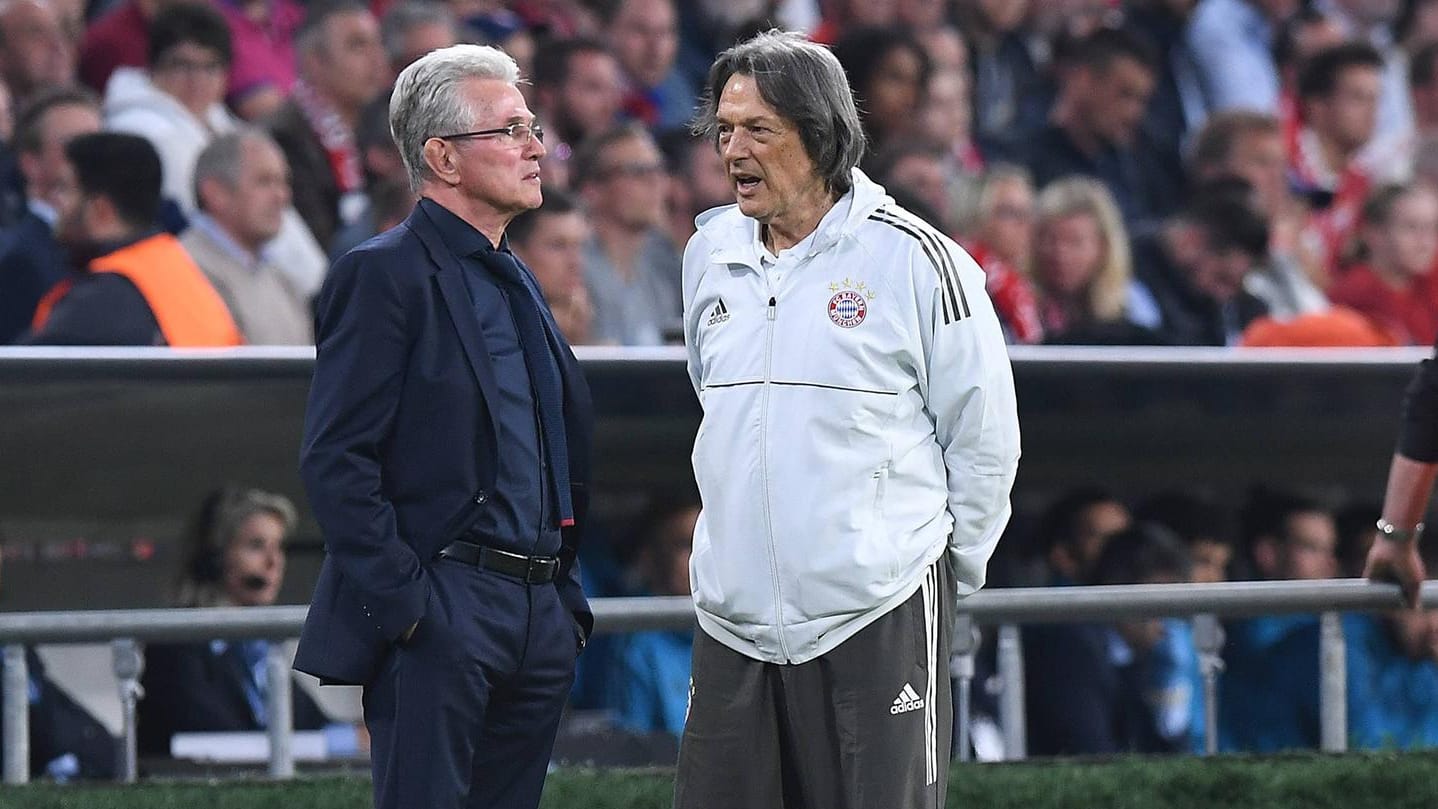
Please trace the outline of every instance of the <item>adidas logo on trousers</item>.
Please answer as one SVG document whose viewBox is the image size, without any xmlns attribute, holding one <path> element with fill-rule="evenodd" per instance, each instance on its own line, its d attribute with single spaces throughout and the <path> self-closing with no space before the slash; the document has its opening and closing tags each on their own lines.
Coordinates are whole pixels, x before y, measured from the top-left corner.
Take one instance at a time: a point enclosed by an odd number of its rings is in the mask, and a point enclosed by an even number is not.
<svg viewBox="0 0 1438 809">
<path fill-rule="evenodd" d="M 890 712 L 892 716 L 924 708 L 924 700 L 917 693 L 910 684 L 906 683 L 891 705 Z"/>
</svg>

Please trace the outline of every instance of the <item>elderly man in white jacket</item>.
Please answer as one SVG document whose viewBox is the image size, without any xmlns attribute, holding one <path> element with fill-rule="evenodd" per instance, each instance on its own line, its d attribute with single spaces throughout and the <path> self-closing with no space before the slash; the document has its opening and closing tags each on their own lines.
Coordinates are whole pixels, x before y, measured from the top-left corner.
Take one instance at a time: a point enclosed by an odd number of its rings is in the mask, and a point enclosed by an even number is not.
<svg viewBox="0 0 1438 809">
<path fill-rule="evenodd" d="M 957 597 L 975 592 L 1010 513 L 1009 496 L 1019 457 L 1019 435 L 1011 367 L 981 271 L 957 245 L 901 208 L 856 167 L 866 143 L 844 73 L 830 52 L 797 36 L 770 32 L 722 53 L 710 73 L 704 123 L 715 136 L 739 203 L 702 214 L 683 261 L 684 320 L 690 372 L 704 411 L 692 458 L 704 506 L 694 537 L 691 574 L 700 630 L 695 644 L 690 714 L 681 746 L 676 792 L 677 809 L 724 807 L 943 807 L 953 713 L 946 665 Z"/>
</svg>

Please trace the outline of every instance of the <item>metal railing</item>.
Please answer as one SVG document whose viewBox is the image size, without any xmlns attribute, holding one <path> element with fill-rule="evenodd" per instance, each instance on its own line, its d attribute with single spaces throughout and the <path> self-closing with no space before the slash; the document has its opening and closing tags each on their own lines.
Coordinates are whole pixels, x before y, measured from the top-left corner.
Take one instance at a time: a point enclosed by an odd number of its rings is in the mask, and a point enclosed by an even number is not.
<svg viewBox="0 0 1438 809">
<path fill-rule="evenodd" d="M 1398 587 L 1355 580 L 1312 581 L 994 589 L 981 592 L 960 601 L 955 652 L 950 669 L 961 682 L 958 721 L 961 742 L 968 736 L 967 684 L 973 678 L 976 625 L 998 626 L 997 665 L 1005 687 L 999 703 L 1006 758 L 1026 757 L 1021 624 L 1102 621 L 1128 618 L 1189 617 L 1195 619 L 1195 638 L 1205 685 L 1209 754 L 1216 750 L 1215 684 L 1221 665 L 1222 633 L 1218 618 L 1290 613 L 1321 613 L 1320 645 L 1322 750 L 1346 750 L 1346 684 L 1343 630 L 1338 613 L 1389 610 L 1402 606 Z M 142 664 L 139 645 L 145 642 L 264 638 L 276 641 L 299 636 L 306 606 L 53 612 L 0 614 L 0 642 L 4 648 L 3 705 L 4 784 L 28 782 L 28 679 L 25 644 L 112 641 L 114 670 L 121 695 L 123 735 L 119 771 L 121 781 L 133 782 L 137 776 L 135 714 Z M 694 621 L 693 603 L 685 597 L 593 599 L 597 633 L 620 633 L 689 627 Z M 275 778 L 293 777 L 290 663 L 281 644 L 269 648 L 267 705 L 269 748 L 268 773 Z M 1422 592 L 1424 607 L 1438 607 L 1438 588 L 1430 584 Z"/>
</svg>

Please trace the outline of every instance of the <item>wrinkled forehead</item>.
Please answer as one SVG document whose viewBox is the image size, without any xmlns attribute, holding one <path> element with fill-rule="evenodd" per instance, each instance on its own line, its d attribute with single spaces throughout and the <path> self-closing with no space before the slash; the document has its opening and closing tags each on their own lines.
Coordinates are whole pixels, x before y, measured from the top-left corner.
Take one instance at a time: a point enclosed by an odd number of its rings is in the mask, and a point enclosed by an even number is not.
<svg viewBox="0 0 1438 809">
<path fill-rule="evenodd" d="M 716 119 L 726 123 L 745 123 L 761 120 L 767 120 L 775 122 L 787 122 L 791 120 L 783 115 L 765 100 L 755 77 L 745 73 L 735 73 L 725 83 L 716 106 Z"/>
<path fill-rule="evenodd" d="M 475 114 L 485 122 L 501 125 L 511 123 L 529 123 L 535 118 L 519 88 L 501 79 L 481 78 L 470 78 L 465 80 L 460 90 L 461 96 Z"/>
</svg>

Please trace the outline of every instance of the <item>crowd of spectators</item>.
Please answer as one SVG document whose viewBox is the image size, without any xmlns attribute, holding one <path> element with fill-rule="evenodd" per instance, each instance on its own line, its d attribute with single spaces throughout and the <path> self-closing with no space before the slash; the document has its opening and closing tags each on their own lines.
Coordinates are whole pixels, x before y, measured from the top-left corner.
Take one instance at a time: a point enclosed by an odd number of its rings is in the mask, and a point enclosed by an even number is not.
<svg viewBox="0 0 1438 809">
<path fill-rule="evenodd" d="M 1336 504 L 1279 488 L 1255 487 L 1239 502 L 1220 501 L 1195 490 L 1164 490 L 1132 500 L 1100 487 L 1083 486 L 1061 493 L 1039 510 L 1018 512 L 990 569 L 990 587 L 1026 587 L 1357 578 L 1376 534 L 1377 505 L 1359 501 Z M 1024 626 L 1021 637 L 1029 755 L 1176 754 L 1204 751 L 1207 707 L 1193 625 L 1186 618 Z M 1320 621 L 1317 615 L 1289 615 L 1225 621 L 1216 703 L 1219 749 L 1225 752 L 1274 752 L 1320 748 Z M 1438 615 L 1403 608 L 1386 613 L 1344 615 L 1348 745 L 1356 750 L 1438 748 Z M 596 636 L 584 653 L 570 701 L 571 732 L 595 733 L 612 747 L 619 738 L 654 741 L 641 756 L 671 756 L 687 714 L 692 629 Z M 167 756 L 174 733 L 261 731 L 267 726 L 268 643 L 218 640 L 147 646 L 138 727 L 142 755 Z M 274 604 L 285 576 L 288 540 L 297 512 L 284 496 L 229 486 L 213 493 L 201 505 L 182 542 L 182 561 L 173 602 L 180 606 L 261 606 Z M 584 555 L 585 587 L 592 594 L 610 596 L 688 596 L 691 539 L 700 506 L 691 493 L 655 496 L 628 518 L 609 520 Z M 51 682 L 31 651 L 33 770 L 60 779 L 112 775 L 114 745 L 107 732 Z M 995 633 L 982 631 L 971 695 L 973 753 L 982 760 L 1003 758 L 996 721 L 1004 682 L 997 674 Z M 328 756 L 365 756 L 369 746 L 364 726 L 331 719 L 297 686 L 292 711 L 296 729 L 322 731 Z"/>
<path fill-rule="evenodd" d="M 548 127 L 544 185 L 558 199 L 512 242 L 527 263 L 551 262 L 542 287 L 574 344 L 658 345 L 679 339 L 679 257 L 697 214 L 734 198 L 720 154 L 689 131 L 709 61 L 733 41 L 772 26 L 801 30 L 833 48 L 852 81 L 871 145 L 862 166 L 901 203 L 962 243 L 981 267 L 1011 343 L 1145 345 L 1413 345 L 1438 338 L 1438 196 L 1438 4 L 1429 0 L 943 0 L 881 3 L 858 0 L 752 0 L 730 3 L 657 0 L 103 0 L 7 0 L 0 17 L 0 343 L 226 344 L 230 328 L 177 329 L 167 309 L 192 304 L 199 275 L 219 294 L 244 344 L 308 343 L 307 307 L 332 258 L 404 219 L 414 201 L 387 125 L 388 85 L 400 69 L 431 49 L 462 41 L 493 43 L 514 55 L 529 78 L 527 100 Z M 140 161 L 116 169 L 128 201 L 87 180 L 63 147 L 75 136 L 99 131 L 138 135 L 161 163 L 157 189 Z M 165 275 L 115 268 L 111 254 L 161 230 L 177 236 L 194 265 Z M 94 207 L 158 210 L 89 234 Z M 96 304 L 137 310 L 125 324 L 90 323 Z"/>
<path fill-rule="evenodd" d="M 1354 501 L 1338 507 L 1288 491 L 1257 486 L 1240 504 L 1224 503 L 1190 491 L 1159 492 L 1132 504 L 1111 491 L 1084 487 L 1062 494 L 1028 525 L 1021 521 L 1004 539 L 992 573 L 998 585 L 1050 586 L 1265 580 L 1305 580 L 1358 577 L 1376 532 L 1377 505 Z M 1026 626 L 1023 631 L 1028 750 L 1035 755 L 1202 752 L 1205 748 L 1205 699 L 1194 635 L 1188 620 L 1143 621 Z M 1285 615 L 1226 621 L 1216 705 L 1220 751 L 1272 752 L 1320 747 L 1319 616 Z M 1353 749 L 1411 749 L 1438 746 L 1438 616 L 1405 608 L 1384 614 L 1344 614 L 1346 648 L 1348 743 Z M 1001 683 L 993 673 L 993 638 L 987 638 L 973 695 L 980 726 L 993 721 Z M 1001 755 L 975 735 L 979 755 Z"/>
</svg>

